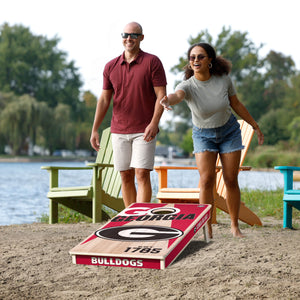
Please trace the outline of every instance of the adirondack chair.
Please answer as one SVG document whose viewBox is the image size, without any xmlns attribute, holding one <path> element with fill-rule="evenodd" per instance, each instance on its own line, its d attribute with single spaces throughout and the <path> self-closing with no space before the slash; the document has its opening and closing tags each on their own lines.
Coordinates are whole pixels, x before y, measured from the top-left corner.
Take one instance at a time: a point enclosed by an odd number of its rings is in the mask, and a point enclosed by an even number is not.
<svg viewBox="0 0 300 300">
<path fill-rule="evenodd" d="M 197 169 L 197 167 L 181 166 L 154 166 L 155 169 L 158 173 L 158 189 L 157 198 L 159 202 L 180 203 L 184 202 L 187 203 L 199 203 L 199 196 L 200 188 L 176 188 L 168 188 L 168 170 L 188 170 Z M 216 208 L 218 208 L 228 213 L 229 213 L 226 202 L 226 189 L 222 174 L 222 169 L 220 157 L 218 155 L 216 166 L 216 181 L 214 189 L 214 209 L 212 213 L 212 222 L 216 224 Z M 241 152 L 240 171 L 250 170 L 252 167 L 242 166 L 247 152 L 249 148 L 254 132 L 253 128 L 246 122 L 242 120 L 239 120 L 242 136 L 242 142 L 245 147 Z M 242 201 L 240 208 L 239 219 L 244 222 L 250 225 L 262 225 L 260 220 Z"/>
<path fill-rule="evenodd" d="M 280 171 L 284 176 L 284 185 L 283 206 L 283 228 L 288 228 L 292 229 L 292 212 L 293 208 L 300 210 L 300 190 L 294 189 L 293 186 L 293 172 L 296 171 L 300 171 L 300 167 L 286 166 L 275 166 L 275 169 Z"/>
<path fill-rule="evenodd" d="M 47 196 L 49 199 L 49 224 L 56 223 L 58 222 L 58 203 L 81 213 L 91 218 L 92 218 L 94 224 L 110 217 L 107 214 L 103 209 L 103 205 L 107 206 L 115 211 L 119 212 L 124 209 L 123 199 L 119 196 L 121 188 L 121 180 L 119 172 L 113 168 L 113 153 L 112 149 L 110 128 L 108 128 L 103 131 L 100 143 L 101 147 L 98 153 L 95 163 L 88 163 L 86 167 L 67 167 L 45 166 L 41 167 L 50 173 L 50 187 Z M 92 169 L 92 178 L 91 185 L 87 186 L 69 187 L 58 187 L 59 170 L 68 170 L 72 171 L 77 170 L 85 170 L 87 169 Z"/>
</svg>

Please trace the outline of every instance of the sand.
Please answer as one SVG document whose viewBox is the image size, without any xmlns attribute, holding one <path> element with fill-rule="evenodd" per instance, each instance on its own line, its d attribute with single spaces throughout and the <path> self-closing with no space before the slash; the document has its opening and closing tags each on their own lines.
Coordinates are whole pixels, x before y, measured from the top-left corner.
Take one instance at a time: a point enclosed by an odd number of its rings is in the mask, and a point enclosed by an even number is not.
<svg viewBox="0 0 300 300">
<path fill-rule="evenodd" d="M 177 259 L 166 270 L 158 270 L 78 265 L 73 265 L 68 251 L 104 224 L 57 224 L 51 225 L 38 223 L 23 225 L 0 226 L 0 249 L 1 253 L 0 268 L 0 299 L 145 299 L 300 299 L 300 230 L 282 229 L 281 221 L 273 219 L 263 219 L 264 227 L 241 226 L 246 239 L 232 238 L 229 227 L 229 220 L 225 217 L 213 226 L 214 238 L 209 244 L 205 243 L 201 234 L 197 235 Z"/>
</svg>

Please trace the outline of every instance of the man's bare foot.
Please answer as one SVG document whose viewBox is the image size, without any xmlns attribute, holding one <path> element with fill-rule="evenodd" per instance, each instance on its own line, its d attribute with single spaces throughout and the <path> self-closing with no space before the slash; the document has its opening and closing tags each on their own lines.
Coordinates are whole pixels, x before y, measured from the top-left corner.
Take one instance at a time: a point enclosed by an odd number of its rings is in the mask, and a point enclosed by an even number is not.
<svg viewBox="0 0 300 300">
<path fill-rule="evenodd" d="M 237 227 L 232 227 L 231 229 L 231 233 L 232 233 L 234 237 L 243 238 L 246 236 L 240 231 L 241 230 Z"/>
</svg>

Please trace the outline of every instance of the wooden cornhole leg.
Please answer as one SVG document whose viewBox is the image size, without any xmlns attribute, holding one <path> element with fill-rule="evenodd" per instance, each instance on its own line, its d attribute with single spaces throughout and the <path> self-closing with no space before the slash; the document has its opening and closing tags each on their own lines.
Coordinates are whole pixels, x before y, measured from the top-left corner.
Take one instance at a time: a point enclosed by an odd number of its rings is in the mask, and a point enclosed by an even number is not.
<svg viewBox="0 0 300 300">
<path fill-rule="evenodd" d="M 207 244 L 208 242 L 209 244 L 210 240 L 208 233 L 208 227 L 207 223 L 206 223 L 203 228 L 204 239 Z"/>
</svg>

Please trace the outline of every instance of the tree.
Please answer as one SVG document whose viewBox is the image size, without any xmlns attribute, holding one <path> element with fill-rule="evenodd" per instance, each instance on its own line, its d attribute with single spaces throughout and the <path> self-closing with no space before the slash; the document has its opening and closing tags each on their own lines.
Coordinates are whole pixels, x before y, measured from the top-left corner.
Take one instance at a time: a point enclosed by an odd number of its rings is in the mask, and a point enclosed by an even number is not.
<svg viewBox="0 0 300 300">
<path fill-rule="evenodd" d="M 290 117 L 289 115 L 285 109 L 281 108 L 276 110 L 271 110 L 263 116 L 262 117 L 259 122 L 260 127 L 262 130 L 264 134 L 265 138 L 264 144 L 269 145 L 274 145 L 280 141 L 285 141 L 289 140 L 290 136 L 289 132 L 287 130 L 287 123 L 288 125 L 290 121 Z"/>
<path fill-rule="evenodd" d="M 295 117 L 291 123 L 290 123 L 288 127 L 288 131 L 290 132 L 291 137 L 291 141 L 290 143 L 291 145 L 296 147 L 298 151 L 300 148 L 300 137 L 299 133 L 300 129 L 300 117 Z"/>
<path fill-rule="evenodd" d="M 264 63 L 264 68 L 266 69 L 266 73 L 265 75 L 266 79 L 268 79 L 267 83 L 269 84 L 277 80 L 286 80 L 296 73 L 295 64 L 293 60 L 290 56 L 285 56 L 284 54 L 271 50 L 263 61 Z"/>
<path fill-rule="evenodd" d="M 28 94 L 40 102 L 44 101 L 51 107 L 55 107 L 59 102 L 71 106 L 75 117 L 78 110 L 80 88 L 82 84 L 78 70 L 75 66 L 74 61 L 67 62 L 67 54 L 58 49 L 59 38 L 48 39 L 43 36 L 34 36 L 27 28 L 20 25 L 10 26 L 6 23 L 0 27 L 0 90 L 7 92 L 11 91 L 18 95 Z"/>
<path fill-rule="evenodd" d="M 252 41 L 248 37 L 248 32 L 232 31 L 230 26 L 227 30 L 224 26 L 221 33 L 218 36 L 218 38 L 215 44 L 216 53 L 231 61 L 232 65 L 231 76 L 238 86 L 248 74 L 252 73 L 258 70 L 262 65 L 258 55 L 259 51 L 263 46 L 262 44 L 257 48 Z"/>
<path fill-rule="evenodd" d="M 76 127 L 74 123 L 71 119 L 71 106 L 64 104 L 59 104 L 54 110 L 54 114 L 53 125 L 51 129 L 52 140 L 52 144 L 49 145 L 51 152 L 56 149 L 66 149 L 75 150 L 76 146 Z"/>
<path fill-rule="evenodd" d="M 265 111 L 273 109 L 277 109 L 283 107 L 283 100 L 285 97 L 286 93 L 289 89 L 290 84 L 290 80 L 296 73 L 295 64 L 290 56 L 286 56 L 281 53 L 276 52 L 271 50 L 263 60 L 265 73 L 264 72 L 265 90 L 263 96 L 263 101 L 266 107 Z"/>
<path fill-rule="evenodd" d="M 254 119 L 259 120 L 261 116 L 263 116 L 267 110 L 269 103 L 265 100 L 263 96 L 265 92 L 265 79 L 263 75 L 255 71 L 253 71 L 244 77 L 242 81 L 239 85 L 237 90 L 238 96 L 241 102 L 246 106 L 248 110 L 254 118 Z"/>
<path fill-rule="evenodd" d="M 293 117 L 298 116 L 300 115 L 300 76 L 299 71 L 296 75 L 292 76 L 289 80 L 289 84 L 285 85 L 286 89 L 285 93 L 283 94 L 285 95 L 283 99 L 281 99 L 282 106 L 283 106 L 289 111 L 289 115 Z"/>
<path fill-rule="evenodd" d="M 192 129 L 191 127 L 183 137 L 182 142 L 180 145 L 180 146 L 184 151 L 186 153 L 192 153 L 194 148 L 193 146 L 192 133 Z"/>
<path fill-rule="evenodd" d="M 43 103 L 39 103 L 33 98 L 27 95 L 24 95 L 18 99 L 18 98 L 11 102 L 1 111 L 0 116 L 0 133 L 4 136 L 6 144 L 10 146 L 13 151 L 13 154 L 21 154 L 23 149 L 27 147 L 29 142 L 35 143 L 37 130 L 39 124 L 40 114 L 41 107 L 45 107 Z"/>
</svg>

